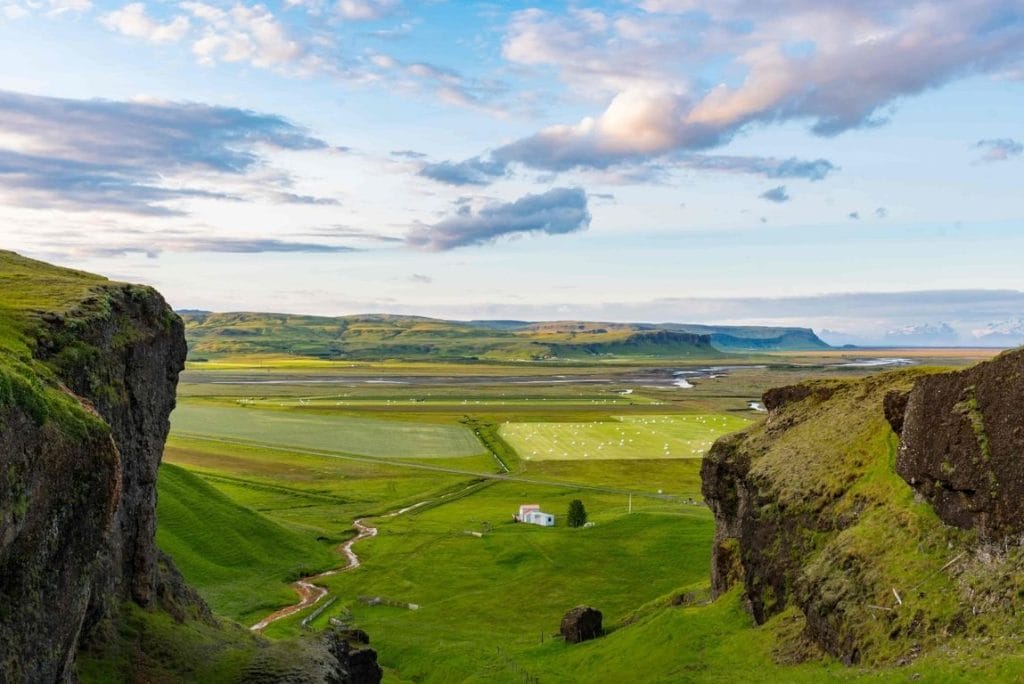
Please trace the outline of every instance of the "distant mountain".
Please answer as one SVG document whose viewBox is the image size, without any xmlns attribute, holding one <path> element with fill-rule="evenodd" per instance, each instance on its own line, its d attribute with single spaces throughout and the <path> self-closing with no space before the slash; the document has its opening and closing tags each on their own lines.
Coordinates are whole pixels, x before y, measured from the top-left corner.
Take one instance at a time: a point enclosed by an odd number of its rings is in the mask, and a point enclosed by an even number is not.
<svg viewBox="0 0 1024 684">
<path fill-rule="evenodd" d="M 710 335 L 714 346 L 724 351 L 805 351 L 830 348 L 828 344 L 821 339 L 810 328 L 746 326 L 714 326 L 690 324 L 676 324 L 670 323 L 659 326 L 665 329 Z"/>
<path fill-rule="evenodd" d="M 288 355 L 328 359 L 374 360 L 390 359 L 474 361 L 524 361 L 597 358 L 675 359 L 684 358 L 718 359 L 728 352 L 822 349 L 828 346 L 807 329 L 667 324 L 629 324 L 571 321 L 539 322 L 513 321 L 447 321 L 422 317 L 375 314 L 338 317 L 325 317 L 270 313 L 181 311 L 190 345 L 191 358 L 212 358 L 231 355 Z"/>
<path fill-rule="evenodd" d="M 963 342 L 956 330 L 946 322 L 940 322 L 935 324 L 929 324 L 909 325 L 893 329 L 886 332 L 884 340 L 886 344 L 894 346 L 927 346 L 958 345 Z"/>
<path fill-rule="evenodd" d="M 1018 346 L 1024 344 L 1024 318 L 1016 318 L 992 323 L 980 328 L 975 329 L 970 332 L 977 343 L 984 346 Z"/>
</svg>

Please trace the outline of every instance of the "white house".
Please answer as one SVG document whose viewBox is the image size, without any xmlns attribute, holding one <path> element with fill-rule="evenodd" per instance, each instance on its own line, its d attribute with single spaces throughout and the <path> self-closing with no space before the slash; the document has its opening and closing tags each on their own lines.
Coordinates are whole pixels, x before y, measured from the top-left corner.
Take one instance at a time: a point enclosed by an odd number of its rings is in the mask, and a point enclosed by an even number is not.
<svg viewBox="0 0 1024 684">
<path fill-rule="evenodd" d="M 540 510 L 539 504 L 524 504 L 519 507 L 519 512 L 515 517 L 516 521 L 547 527 L 553 527 L 555 524 L 555 519 L 553 515 Z"/>
</svg>

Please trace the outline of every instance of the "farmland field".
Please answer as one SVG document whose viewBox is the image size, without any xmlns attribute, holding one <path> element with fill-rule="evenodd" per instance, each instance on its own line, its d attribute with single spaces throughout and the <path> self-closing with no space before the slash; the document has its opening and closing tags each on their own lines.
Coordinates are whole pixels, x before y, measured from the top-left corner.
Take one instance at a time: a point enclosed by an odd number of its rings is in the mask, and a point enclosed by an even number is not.
<svg viewBox="0 0 1024 684">
<path fill-rule="evenodd" d="M 613 421 L 585 423 L 505 423 L 499 433 L 527 460 L 537 460 L 701 458 L 717 437 L 740 429 L 749 424 L 750 420 L 732 415 L 661 415 L 616 417 Z"/>
<path fill-rule="evenodd" d="M 799 363 L 741 366 L 690 377 L 692 388 L 674 384 L 678 368 L 609 367 L 463 366 L 448 364 L 322 364 L 299 370 L 293 365 L 251 367 L 226 360 L 215 370 L 194 363 L 185 375 L 160 478 L 159 541 L 218 613 L 248 625 L 297 600 L 290 581 L 346 564 L 337 548 L 352 535 L 356 518 L 379 529 L 379 535 L 355 544 L 361 567 L 317 580 L 328 596 L 316 606 L 269 625 L 263 634 L 272 639 L 323 629 L 334 619 L 368 631 L 388 682 L 505 681 L 722 680 L 726 672 L 810 682 L 824 672 L 845 678 L 857 674 L 831 665 L 775 666 L 734 595 L 706 606 L 713 520 L 701 501 L 700 458 L 714 439 L 764 417 L 747 406 L 767 387 L 815 377 L 851 377 L 869 370 Z M 562 613 L 583 602 L 604 611 L 608 646 L 567 647 L 553 639 Z M 545 529 L 510 521 L 521 503 L 535 503 L 556 516 L 556 527 Z M 666 638 L 660 631 L 667 624 L 681 636 L 678 643 L 659 646 L 659 658 L 637 660 L 629 651 Z M 583 500 L 593 528 L 572 530 L 564 524 L 568 503 Z M 669 609 L 684 595 L 695 605 Z"/>
<path fill-rule="evenodd" d="M 469 456 L 483 453 L 482 447 L 469 431 L 460 426 L 403 423 L 396 424 L 383 420 L 345 416 L 315 414 L 309 415 L 260 409 L 246 409 L 194 404 L 186 404 L 175 410 L 172 420 L 174 430 L 179 433 L 252 441 L 267 444 L 333 451 L 384 458 L 433 458 Z"/>
</svg>

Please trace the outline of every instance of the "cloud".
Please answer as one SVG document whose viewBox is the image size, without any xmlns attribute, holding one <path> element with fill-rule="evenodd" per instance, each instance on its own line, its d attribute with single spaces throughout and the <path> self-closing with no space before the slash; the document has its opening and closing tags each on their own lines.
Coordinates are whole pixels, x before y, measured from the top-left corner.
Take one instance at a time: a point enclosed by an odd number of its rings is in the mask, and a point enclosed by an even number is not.
<svg viewBox="0 0 1024 684">
<path fill-rule="evenodd" d="M 791 121 L 806 122 L 814 133 L 827 136 L 883 122 L 894 102 L 973 74 L 997 73 L 1018 62 L 1024 53 L 1024 11 L 1017 2 L 985 0 L 957 3 L 935 0 L 910 3 L 787 0 L 765 3 L 738 2 L 694 3 L 663 1 L 644 2 L 648 14 L 625 11 L 583 15 L 571 11 L 561 17 L 535 8 L 514 14 L 502 47 L 507 60 L 528 69 L 554 70 L 574 91 L 604 105 L 603 110 L 572 123 L 551 126 L 506 146 L 502 158 L 549 170 L 600 168 L 674 153 L 700 151 L 724 144 L 746 127 Z M 708 82 L 698 74 L 722 74 Z"/>
<path fill-rule="evenodd" d="M 678 159 L 678 165 L 693 169 L 740 173 L 763 176 L 769 178 L 800 178 L 812 181 L 819 181 L 824 179 L 839 168 L 826 159 L 802 160 L 797 158 L 779 159 L 768 157 L 716 155 L 686 155 Z"/>
<path fill-rule="evenodd" d="M 409 277 L 409 281 L 418 284 L 431 284 L 434 279 L 426 275 L 416 273 L 418 274 L 413 274 Z"/>
<path fill-rule="evenodd" d="M 975 144 L 975 148 L 984 150 L 981 161 L 989 162 L 1009 160 L 1011 158 L 1018 157 L 1024 154 L 1024 144 L 1016 140 L 1008 138 L 982 140 Z"/>
<path fill-rule="evenodd" d="M 398 0 L 339 0 L 337 7 L 338 13 L 346 19 L 354 21 L 366 21 L 380 19 L 395 10 L 399 4 Z"/>
<path fill-rule="evenodd" d="M 786 190 L 785 186 L 778 186 L 765 191 L 759 195 L 760 198 L 775 203 L 783 203 L 787 202 L 791 199 Z"/>
<path fill-rule="evenodd" d="M 180 41 L 186 34 L 190 27 L 189 18 L 183 15 L 177 15 L 168 22 L 161 23 L 147 16 L 145 6 L 142 2 L 127 4 L 122 9 L 111 12 L 101 17 L 100 22 L 109 29 L 127 36 L 138 38 L 155 43 L 174 43 Z"/>
<path fill-rule="evenodd" d="M 499 160 L 476 157 L 459 162 L 446 161 L 435 163 L 429 163 L 422 165 L 418 173 L 422 176 L 443 183 L 457 186 L 486 185 L 506 175 L 508 171 L 507 165 Z"/>
<path fill-rule="evenodd" d="M 114 257 L 137 253 L 144 253 L 152 259 L 165 251 L 197 253 L 225 253 L 244 254 L 267 253 L 344 253 L 357 251 L 352 247 L 317 243 L 295 242 L 264 238 L 184 238 L 180 239 L 149 240 L 144 245 L 136 244 L 105 246 L 80 246 L 72 248 L 73 253 L 95 257 Z"/>
<path fill-rule="evenodd" d="M 371 53 L 368 58 L 369 63 L 378 70 L 372 76 L 378 79 L 388 79 L 395 88 L 413 91 L 422 90 L 430 91 L 444 103 L 476 109 L 494 114 L 504 114 L 504 109 L 500 102 L 501 98 L 508 93 L 508 86 L 500 80 L 480 78 L 471 78 L 456 70 L 422 61 L 404 61 L 385 53 Z"/>
<path fill-rule="evenodd" d="M 433 225 L 421 225 L 409 232 L 406 240 L 409 245 L 431 251 L 442 251 L 464 246 L 484 244 L 503 236 L 540 232 L 551 235 L 568 233 L 582 230 L 589 226 L 591 216 L 588 210 L 586 193 L 580 188 L 556 188 L 541 194 L 531 194 L 509 203 L 489 203 L 475 212 L 469 204 L 462 204 L 454 214 Z"/>
<path fill-rule="evenodd" d="M 0 91 L 0 186 L 0 196 L 10 205 L 29 207 L 57 207 L 81 211 L 102 210 L 149 215 L 182 214 L 181 209 L 166 202 L 188 198 L 241 199 L 236 195 L 196 186 L 199 175 L 208 180 L 221 176 L 244 178 L 266 164 L 264 150 L 322 150 L 328 145 L 281 117 L 234 108 L 182 103 L 150 103 L 54 98 Z M 306 201 L 313 198 L 278 191 L 282 181 L 279 175 L 266 191 L 279 194 L 279 201 Z"/>
<path fill-rule="evenodd" d="M 875 217 L 879 219 L 885 219 L 888 215 L 888 209 L 885 207 L 877 207 L 874 211 Z"/>
<path fill-rule="evenodd" d="M 860 220 L 860 215 L 858 211 L 853 211 L 848 214 L 848 218 L 852 220 Z"/>
<path fill-rule="evenodd" d="M 798 178 L 814 181 L 822 180 L 840 168 L 825 159 L 805 160 L 796 158 L 780 159 L 769 157 L 683 153 L 642 159 L 594 160 L 592 164 L 579 164 L 577 160 L 551 159 L 547 146 L 532 144 L 526 146 L 516 143 L 510 146 L 502 147 L 487 154 L 458 161 L 446 161 L 424 164 L 419 171 L 419 175 L 451 185 L 487 185 L 511 174 L 512 165 L 519 164 L 529 168 L 554 172 L 566 171 L 582 167 L 593 170 L 614 171 L 602 177 L 605 182 L 621 184 L 664 182 L 672 169 L 683 169 L 756 175 L 771 179 Z"/>
<path fill-rule="evenodd" d="M 405 150 L 391 150 L 391 156 L 410 159 L 422 159 L 428 156 L 423 153 L 407 149 Z"/>
</svg>

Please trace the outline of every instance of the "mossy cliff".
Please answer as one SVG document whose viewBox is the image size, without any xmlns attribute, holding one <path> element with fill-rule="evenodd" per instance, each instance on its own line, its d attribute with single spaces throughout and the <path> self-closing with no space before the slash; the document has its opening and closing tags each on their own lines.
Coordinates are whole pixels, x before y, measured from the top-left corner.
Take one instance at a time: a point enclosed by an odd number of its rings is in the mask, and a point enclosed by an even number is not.
<svg viewBox="0 0 1024 684">
<path fill-rule="evenodd" d="M 154 542 L 155 479 L 174 404 L 176 382 L 186 354 L 182 325 L 156 292 L 48 266 L 0 252 L 0 492 L 0 516 L 4 521 L 0 547 L 0 636 L 5 670 L 12 679 L 55 680 L 68 674 L 79 638 L 86 638 L 126 598 L 148 606 L 157 590 L 157 552 Z"/>
<path fill-rule="evenodd" d="M 273 645 L 252 636 L 245 630 L 218 622 L 155 545 L 156 479 L 186 348 L 182 322 L 154 290 L 55 267 L 0 250 L 0 682 L 46 682 L 71 680 L 77 673 L 82 679 L 193 680 L 259 678 L 265 672 L 287 671 L 294 681 L 351 681 L 336 653 L 361 650 L 339 648 L 345 637 Z"/>
<path fill-rule="evenodd" d="M 702 466 L 703 492 L 717 519 L 712 565 L 713 589 L 717 595 L 740 583 L 748 611 L 759 625 L 784 612 L 796 622 L 777 646 L 777 657 L 788 662 L 827 653 L 848 663 L 884 665 L 909 662 L 924 654 L 950 654 L 1016 645 L 1024 621 L 1024 560 L 1016 537 L 1024 528 L 1024 511 L 1016 488 L 1024 479 L 1022 350 L 962 372 L 946 373 L 923 369 L 881 374 L 861 381 L 809 383 L 770 391 L 763 397 L 770 414 L 764 423 L 717 441 Z"/>
</svg>

